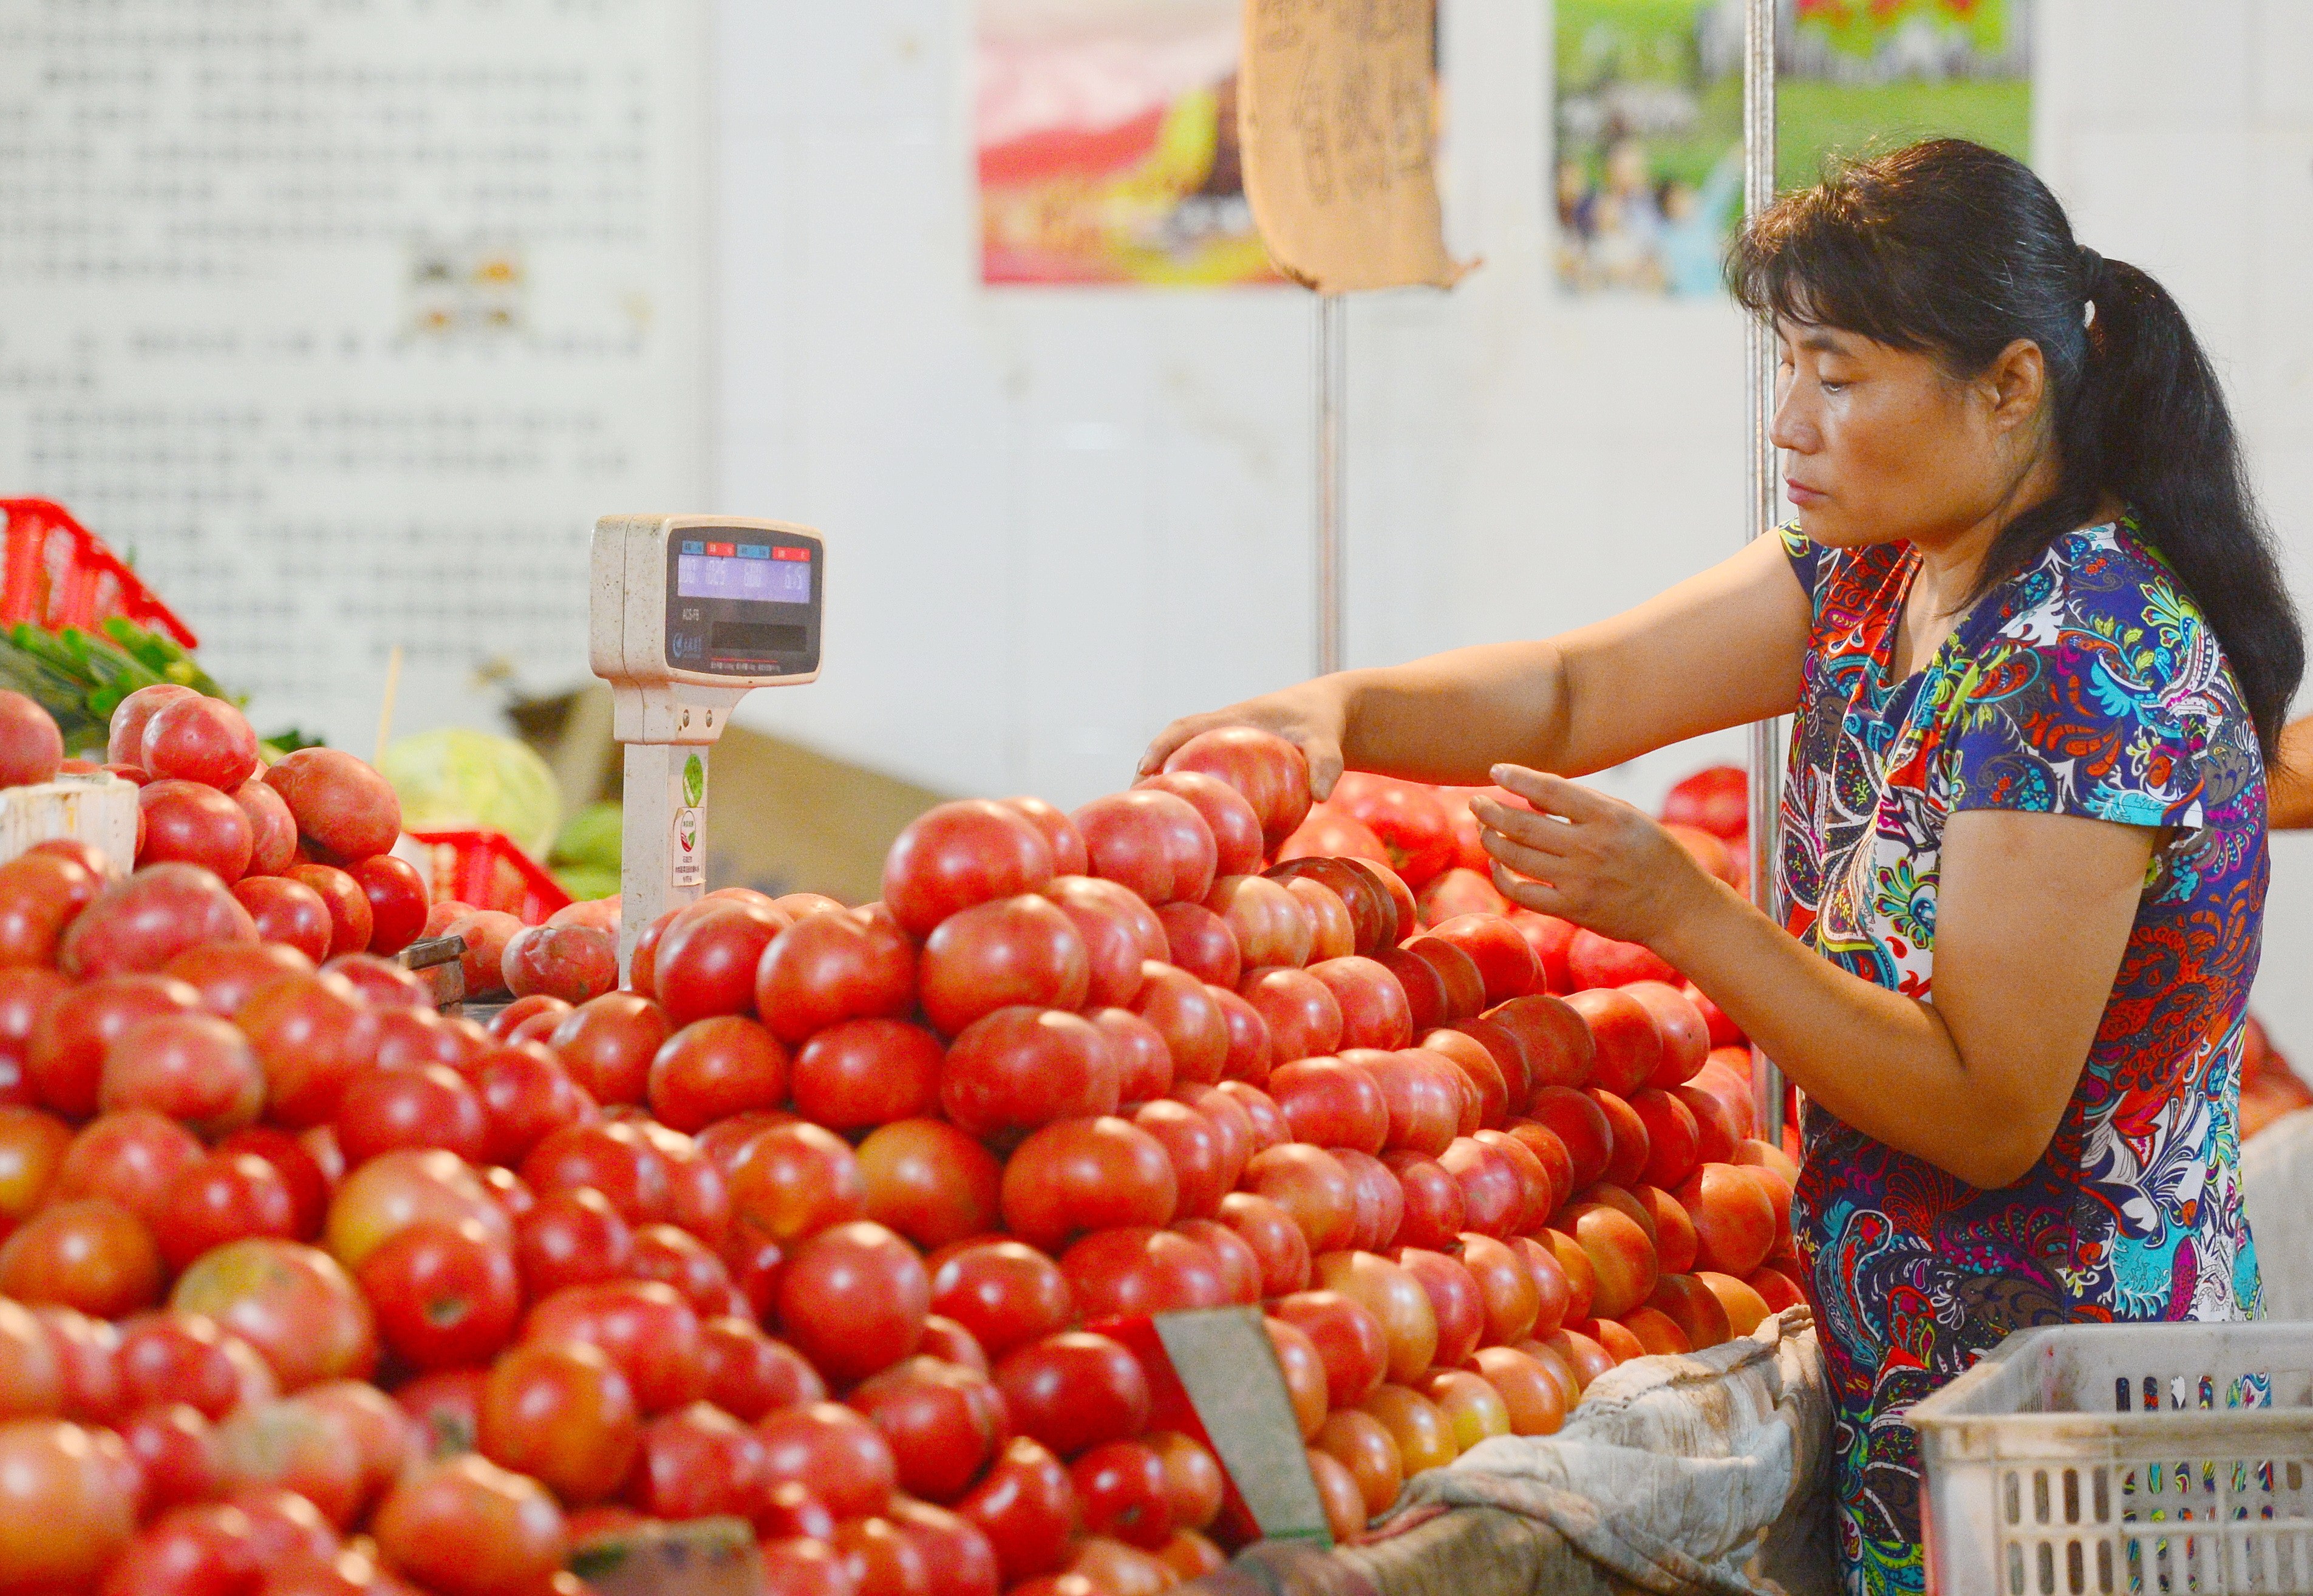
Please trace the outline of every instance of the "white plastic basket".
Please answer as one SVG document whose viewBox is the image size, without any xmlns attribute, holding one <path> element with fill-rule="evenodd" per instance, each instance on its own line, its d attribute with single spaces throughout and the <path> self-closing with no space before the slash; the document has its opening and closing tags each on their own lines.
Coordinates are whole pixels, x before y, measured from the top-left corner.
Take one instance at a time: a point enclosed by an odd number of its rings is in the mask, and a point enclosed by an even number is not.
<svg viewBox="0 0 2313 1596">
<path fill-rule="evenodd" d="M 1943 1596 L 2183 1596 L 2189 1592 L 2313 1592 L 2313 1323 L 2070 1325 L 2020 1332 L 1907 1415 L 1920 1433 L 1925 1473 L 1922 1518 L 1929 1591 Z"/>
</svg>

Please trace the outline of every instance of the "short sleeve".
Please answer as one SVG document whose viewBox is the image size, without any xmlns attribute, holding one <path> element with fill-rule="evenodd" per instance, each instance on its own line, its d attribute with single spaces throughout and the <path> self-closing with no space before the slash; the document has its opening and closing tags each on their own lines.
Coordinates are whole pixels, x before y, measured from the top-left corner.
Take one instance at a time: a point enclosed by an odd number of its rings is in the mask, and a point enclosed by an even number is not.
<svg viewBox="0 0 2313 1596">
<path fill-rule="evenodd" d="M 2223 670 L 2207 624 L 2158 578 L 2111 580 L 2108 568 L 2092 581 L 2045 565 L 2032 574 L 2031 604 L 2008 609 L 1991 637 L 1963 651 L 1953 683 L 1946 742 L 1948 810 L 1991 809 L 2071 815 L 2141 826 L 2197 829 L 2205 824 L 2202 768 L 2212 717 L 2224 713 Z"/>
<path fill-rule="evenodd" d="M 1776 531 L 1798 582 L 1809 599 L 1811 608 L 1819 607 L 1816 581 L 1824 547 L 1803 535 L 1795 521 L 1780 525 Z"/>
</svg>

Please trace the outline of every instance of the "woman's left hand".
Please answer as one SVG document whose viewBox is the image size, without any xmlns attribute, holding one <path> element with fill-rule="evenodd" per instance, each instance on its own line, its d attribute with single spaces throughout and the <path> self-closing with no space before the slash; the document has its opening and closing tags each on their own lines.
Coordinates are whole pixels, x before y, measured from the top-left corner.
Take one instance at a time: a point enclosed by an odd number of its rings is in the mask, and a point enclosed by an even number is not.
<svg viewBox="0 0 2313 1596">
<path fill-rule="evenodd" d="M 1711 907 L 1722 895 L 1723 889 L 1663 826 L 1637 808 L 1560 777 L 1516 766 L 1499 765 L 1491 772 L 1497 784 L 1529 802 L 1531 810 L 1480 797 L 1472 803 L 1496 887 L 1521 906 L 1561 918 L 1614 939 L 1655 946 L 1685 917 Z"/>
</svg>

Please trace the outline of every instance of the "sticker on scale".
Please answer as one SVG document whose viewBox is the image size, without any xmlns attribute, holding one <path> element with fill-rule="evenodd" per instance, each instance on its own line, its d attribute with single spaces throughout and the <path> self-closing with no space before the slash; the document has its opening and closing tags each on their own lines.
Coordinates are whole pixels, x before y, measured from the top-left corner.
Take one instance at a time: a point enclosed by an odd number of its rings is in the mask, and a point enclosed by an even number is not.
<svg viewBox="0 0 2313 1596">
<path fill-rule="evenodd" d="M 674 788 L 673 846 L 670 854 L 669 884 L 677 886 L 703 886 L 704 875 L 703 844 L 706 764 L 702 754 L 693 752 L 672 777 Z"/>
</svg>

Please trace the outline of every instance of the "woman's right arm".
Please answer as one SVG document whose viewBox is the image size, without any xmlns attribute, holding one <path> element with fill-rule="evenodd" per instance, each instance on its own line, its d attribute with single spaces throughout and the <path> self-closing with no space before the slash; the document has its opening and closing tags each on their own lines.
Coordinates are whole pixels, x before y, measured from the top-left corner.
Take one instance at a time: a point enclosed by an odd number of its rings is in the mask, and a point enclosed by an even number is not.
<svg viewBox="0 0 2313 1596">
<path fill-rule="evenodd" d="M 1220 726 L 1252 725 L 1277 732 L 1301 745 L 1309 759 L 1313 789 L 1324 797 L 1345 767 L 1449 784 L 1483 785 L 1492 764 L 1508 763 L 1570 776 L 1587 774 L 1687 737 L 1785 713 L 1797 702 L 1810 621 L 1810 604 L 1776 536 L 1756 539 L 1736 556 L 1613 618 L 1549 639 L 1468 647 L 1394 666 L 1337 673 L 1222 710 L 1174 721 L 1150 745 L 1141 768 L 1150 772 L 1189 737 Z"/>
</svg>

